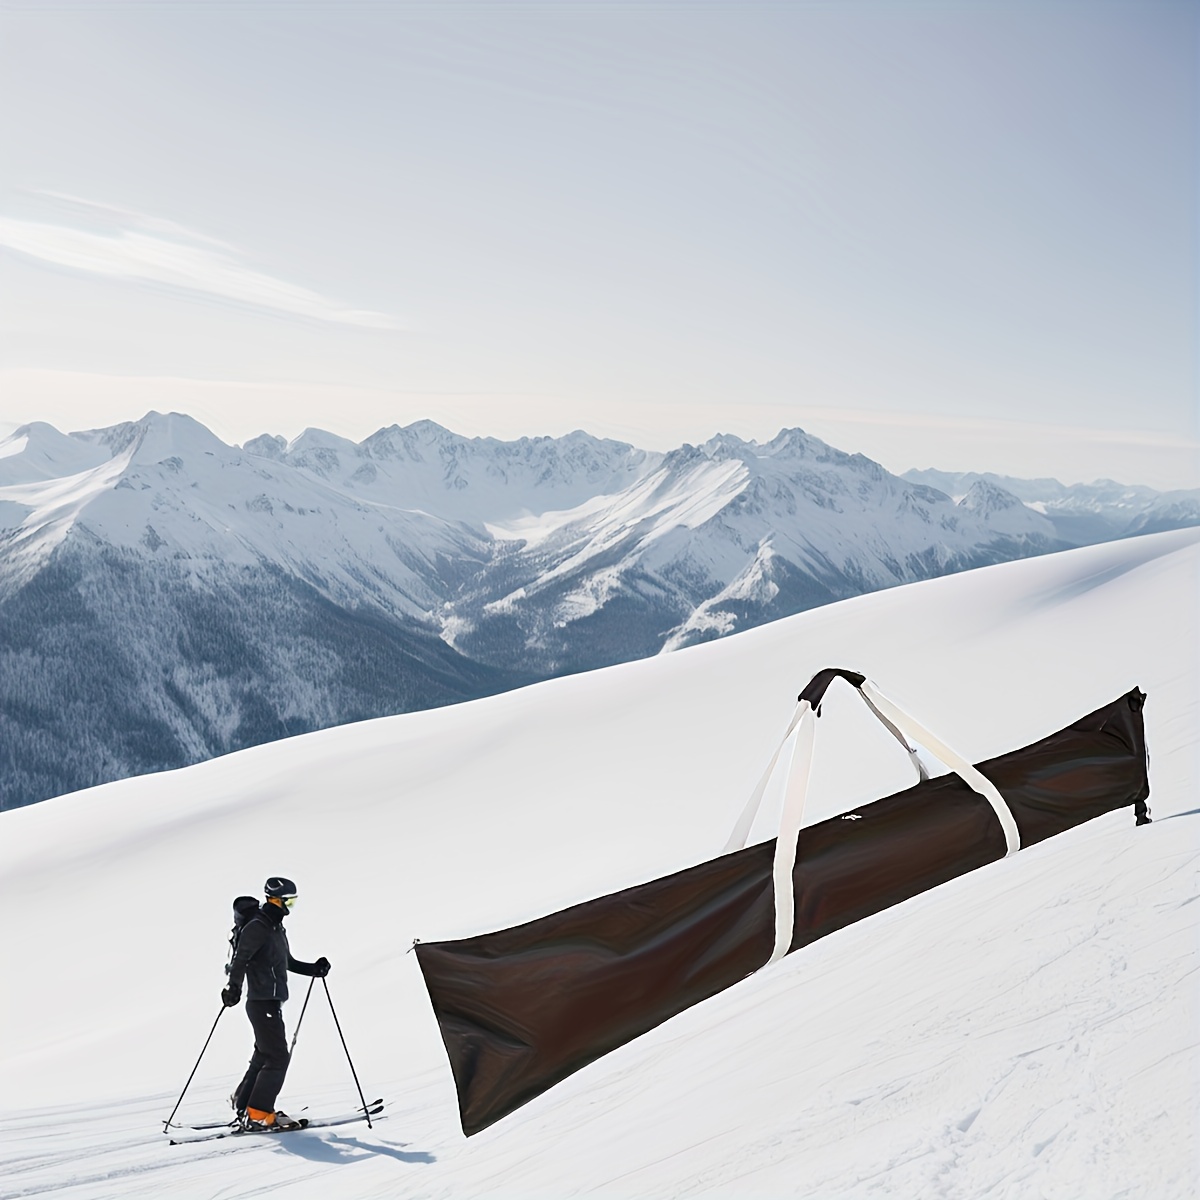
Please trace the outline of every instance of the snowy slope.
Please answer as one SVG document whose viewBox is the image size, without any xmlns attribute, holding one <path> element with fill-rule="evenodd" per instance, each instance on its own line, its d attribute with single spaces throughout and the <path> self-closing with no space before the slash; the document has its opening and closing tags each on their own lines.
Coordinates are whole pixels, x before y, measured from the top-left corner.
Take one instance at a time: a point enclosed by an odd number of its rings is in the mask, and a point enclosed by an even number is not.
<svg viewBox="0 0 1200 1200">
<path fill-rule="evenodd" d="M 310 734 L 163 775 L 132 779 L 0 816 L 0 911 L 9 968 L 0 1016 L 0 1195 L 72 1197 L 656 1197 L 1189 1197 L 1196 1194 L 1197 1016 L 1195 932 L 1200 814 L 1197 767 L 1200 531 L 1181 531 L 1013 563 L 857 598 L 703 646 L 466 704 Z M 409 943 L 493 929 L 715 854 L 813 670 L 829 663 L 856 667 L 975 760 L 1031 741 L 1138 684 L 1146 690 L 1155 824 L 1138 831 L 1121 811 L 963 878 L 801 951 L 602 1060 L 469 1142 L 458 1133 L 452 1085 Z M 365 1088 L 392 1101 L 383 1123 L 255 1142 L 168 1148 L 157 1134 L 217 1012 L 229 899 L 279 870 L 298 879 L 303 896 L 289 924 L 296 953 L 333 959 L 330 988 Z M 909 783 L 908 761 L 845 690 L 829 693 L 818 733 L 810 821 Z M 281 1104 L 343 1109 L 354 1092 L 327 1013 L 313 1000 Z M 224 1016 L 183 1111 L 189 1119 L 217 1115 L 249 1047 L 241 1011 Z"/>
</svg>

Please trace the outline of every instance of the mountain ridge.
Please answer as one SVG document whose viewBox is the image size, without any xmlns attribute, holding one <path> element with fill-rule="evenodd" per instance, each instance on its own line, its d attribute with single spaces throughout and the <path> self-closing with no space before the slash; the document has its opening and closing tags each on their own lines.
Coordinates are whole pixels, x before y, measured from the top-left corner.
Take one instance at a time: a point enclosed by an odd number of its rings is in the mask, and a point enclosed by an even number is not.
<svg viewBox="0 0 1200 1200">
<path fill-rule="evenodd" d="M 954 472 L 924 469 L 907 471 L 901 476 L 911 482 L 932 486 L 952 496 L 961 496 L 979 484 L 999 487 L 1050 519 L 1058 537 L 1071 545 L 1084 545 L 1126 536 L 1200 525 L 1200 489 L 1160 491 L 1143 485 L 1127 485 L 1108 479 L 1065 485 L 1053 478 L 1024 479 L 992 473 Z"/>
<path fill-rule="evenodd" d="M 40 422 L 19 428 L 0 444 L 0 803 L 7 808 L 122 775 L 178 766 L 265 740 L 352 720 L 467 700 L 541 679 L 683 648 L 839 599 L 1066 546 L 1054 519 L 988 478 L 972 479 L 960 501 L 923 480 L 907 480 L 795 428 L 761 444 L 726 433 L 661 454 L 577 431 L 560 438 L 464 438 L 430 421 L 384 427 L 358 443 L 312 428 L 289 441 L 268 433 L 231 447 L 189 415 L 151 413 L 140 420 L 66 435 Z M 1155 511 L 1142 494 L 1138 518 Z M 1089 501 L 1102 517 L 1104 492 Z"/>
</svg>

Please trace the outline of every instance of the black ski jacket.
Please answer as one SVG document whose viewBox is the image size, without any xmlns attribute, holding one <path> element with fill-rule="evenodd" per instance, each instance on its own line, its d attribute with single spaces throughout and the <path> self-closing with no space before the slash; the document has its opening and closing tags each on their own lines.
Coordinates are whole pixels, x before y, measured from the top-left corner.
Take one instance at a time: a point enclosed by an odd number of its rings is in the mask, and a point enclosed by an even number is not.
<svg viewBox="0 0 1200 1200">
<path fill-rule="evenodd" d="M 298 961 L 291 956 L 283 923 L 286 910 L 276 905 L 264 904 L 242 927 L 235 953 L 229 968 L 229 986 L 240 991 L 245 979 L 247 1000 L 283 1000 L 288 998 L 287 971 L 313 977 L 317 972 L 315 964 Z"/>
</svg>

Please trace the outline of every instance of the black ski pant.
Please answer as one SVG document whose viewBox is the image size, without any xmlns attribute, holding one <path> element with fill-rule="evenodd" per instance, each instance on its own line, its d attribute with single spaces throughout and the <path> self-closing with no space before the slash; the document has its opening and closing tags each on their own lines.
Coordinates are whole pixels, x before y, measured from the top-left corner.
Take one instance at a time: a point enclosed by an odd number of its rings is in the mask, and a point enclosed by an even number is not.
<svg viewBox="0 0 1200 1200">
<path fill-rule="evenodd" d="M 247 1071 L 235 1093 L 236 1109 L 252 1108 L 274 1112 L 276 1100 L 284 1082 L 289 1063 L 289 1053 L 282 1016 L 282 1002 L 274 1000 L 246 1000 L 245 1008 L 254 1032 L 254 1049 Z"/>
</svg>

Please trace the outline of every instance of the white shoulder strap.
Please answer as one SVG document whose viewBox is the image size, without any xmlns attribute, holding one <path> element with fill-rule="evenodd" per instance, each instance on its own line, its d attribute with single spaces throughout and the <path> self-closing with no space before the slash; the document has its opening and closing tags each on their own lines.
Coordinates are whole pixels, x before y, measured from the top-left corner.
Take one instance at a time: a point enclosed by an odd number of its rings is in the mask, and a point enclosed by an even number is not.
<svg viewBox="0 0 1200 1200">
<path fill-rule="evenodd" d="M 1005 836 L 1007 857 L 1020 849 L 1020 836 L 1016 822 L 1006 802 L 996 787 L 973 765 L 887 699 L 867 680 L 858 689 L 868 704 L 894 723 L 903 732 L 924 746 L 949 768 L 960 776 L 970 788 L 988 800 L 998 819 Z"/>
<path fill-rule="evenodd" d="M 723 852 L 743 848 L 769 782 L 785 748 L 791 740 L 784 804 L 777 836 L 772 870 L 775 913 L 775 944 L 767 966 L 787 954 L 794 931 L 794 901 L 793 874 L 811 767 L 817 709 L 826 683 L 818 690 L 816 705 L 802 697 L 784 735 L 759 782 L 738 819 Z M 896 706 L 863 677 L 851 672 L 829 672 L 829 678 L 840 676 L 855 686 L 866 705 L 906 749 L 922 780 L 929 777 L 907 737 L 921 744 L 964 780 L 966 784 L 989 802 L 1004 832 L 1007 856 L 1020 848 L 1019 831 L 1009 807 L 994 784 L 987 779 L 973 765 Z"/>
<path fill-rule="evenodd" d="M 808 701 L 802 700 L 800 706 L 802 710 L 796 732 L 779 831 L 777 836 L 772 870 L 775 914 L 775 943 L 768 965 L 788 953 L 793 935 L 795 901 L 793 875 L 803 812 L 810 777 L 815 728 L 815 714 Z"/>
<path fill-rule="evenodd" d="M 738 819 L 722 852 L 726 853 L 743 848 L 746 844 L 754 819 L 759 809 L 768 784 L 773 774 L 782 752 L 789 739 L 797 727 L 808 706 L 803 700 L 797 707 L 783 737 L 773 754 L 763 774 Z"/>
</svg>

